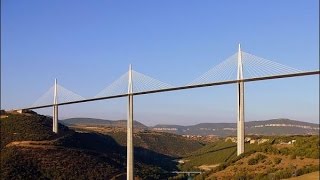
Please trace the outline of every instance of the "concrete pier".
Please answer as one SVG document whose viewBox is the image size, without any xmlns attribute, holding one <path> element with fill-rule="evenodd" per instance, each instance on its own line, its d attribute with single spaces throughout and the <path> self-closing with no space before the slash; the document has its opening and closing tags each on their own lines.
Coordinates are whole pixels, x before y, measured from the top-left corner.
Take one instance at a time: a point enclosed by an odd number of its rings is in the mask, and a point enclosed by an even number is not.
<svg viewBox="0 0 320 180">
<path fill-rule="evenodd" d="M 58 133 L 58 104 L 57 106 L 58 102 L 58 98 L 57 96 L 58 90 L 57 83 L 57 79 L 55 79 L 54 90 L 54 98 L 53 102 L 54 100 L 53 105 L 54 103 L 53 108 L 53 131 L 54 133 Z"/>
<path fill-rule="evenodd" d="M 134 171 L 133 173 L 134 165 L 134 160 L 133 156 L 134 152 L 133 139 L 133 94 L 132 73 L 132 68 L 130 64 L 129 71 L 128 92 L 128 100 L 127 125 L 127 180 L 133 180 L 134 178 Z"/>
<path fill-rule="evenodd" d="M 245 132 L 244 119 L 245 119 L 244 112 L 244 82 L 238 82 L 237 87 L 237 155 L 244 153 L 244 142 L 245 138 L 244 136 Z M 238 67 L 237 80 L 242 80 L 243 78 L 243 70 L 241 48 L 239 43 L 238 56 Z"/>
</svg>

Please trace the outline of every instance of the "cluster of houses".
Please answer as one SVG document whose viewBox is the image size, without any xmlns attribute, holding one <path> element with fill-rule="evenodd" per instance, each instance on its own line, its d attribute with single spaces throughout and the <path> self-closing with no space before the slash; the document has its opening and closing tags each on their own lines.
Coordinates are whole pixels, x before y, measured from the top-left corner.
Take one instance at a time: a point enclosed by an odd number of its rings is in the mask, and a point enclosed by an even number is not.
<svg viewBox="0 0 320 180">
<path fill-rule="evenodd" d="M 245 142 L 250 142 L 248 143 L 252 144 L 256 143 L 261 144 L 269 141 L 269 139 L 262 138 L 260 139 L 254 139 L 250 137 L 246 137 L 245 140 Z M 236 143 L 237 143 L 237 137 L 227 137 L 225 140 L 225 142 L 230 141 Z"/>
<path fill-rule="evenodd" d="M 164 128 L 152 128 L 153 130 L 158 131 L 176 131 L 179 129 L 175 128 L 168 128 L 162 127 Z"/>
<path fill-rule="evenodd" d="M 271 139 L 261 138 L 256 138 L 246 137 L 245 140 L 245 142 L 249 142 L 251 144 L 256 144 L 254 143 L 261 144 L 271 141 L 269 140 Z M 294 138 L 293 140 L 285 141 L 287 142 L 281 141 L 280 142 L 279 144 L 284 145 L 290 145 L 296 143 L 296 141 Z M 237 143 L 237 137 L 227 137 L 225 140 L 225 142 L 230 141 L 236 143 Z"/>
<path fill-rule="evenodd" d="M 269 127 L 293 127 L 307 129 L 319 130 L 319 127 L 313 127 L 304 125 L 290 124 L 267 124 L 263 125 L 260 125 L 252 126 L 256 128 Z"/>
<path fill-rule="evenodd" d="M 278 144 L 286 145 L 290 145 L 296 143 L 296 140 L 291 140 L 287 142 L 282 142 L 282 141 Z"/>
<path fill-rule="evenodd" d="M 194 140 L 199 140 L 208 142 L 212 142 L 218 139 L 219 138 L 215 135 L 204 135 L 206 136 L 198 135 L 182 135 L 183 137 Z"/>
</svg>

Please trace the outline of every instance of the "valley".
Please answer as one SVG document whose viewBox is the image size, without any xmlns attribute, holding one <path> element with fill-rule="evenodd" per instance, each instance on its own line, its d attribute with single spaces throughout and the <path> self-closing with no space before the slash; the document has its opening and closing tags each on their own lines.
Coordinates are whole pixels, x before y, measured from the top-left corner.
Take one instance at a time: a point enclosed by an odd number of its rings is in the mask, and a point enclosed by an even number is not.
<svg viewBox="0 0 320 180">
<path fill-rule="evenodd" d="M 246 135 L 245 153 L 240 156 L 236 156 L 236 140 L 234 136 L 200 135 L 183 135 L 153 130 L 154 129 L 135 121 L 137 127 L 134 132 L 134 141 L 135 175 L 137 179 L 188 179 L 187 174 L 177 174 L 173 172 L 201 172 L 201 174 L 193 174 L 192 179 L 237 179 L 245 178 L 249 179 L 288 178 L 319 171 L 319 135 L 313 135 L 308 133 L 291 135 Z M 58 178 L 65 179 L 73 178 L 82 179 L 126 179 L 126 125 L 124 121 L 114 121 L 94 120 L 86 118 L 79 121 L 73 118 L 72 123 L 65 121 L 60 121 L 58 134 L 52 133 L 52 118 L 36 114 L 19 114 L 5 113 L 1 119 L 1 176 L 5 179 L 54 179 Z"/>
</svg>

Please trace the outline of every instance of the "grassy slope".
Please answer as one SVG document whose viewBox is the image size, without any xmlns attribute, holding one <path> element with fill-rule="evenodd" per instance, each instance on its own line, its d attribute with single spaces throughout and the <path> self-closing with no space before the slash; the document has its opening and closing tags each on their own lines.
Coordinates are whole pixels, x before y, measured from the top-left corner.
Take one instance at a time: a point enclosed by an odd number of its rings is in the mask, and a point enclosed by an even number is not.
<svg viewBox="0 0 320 180">
<path fill-rule="evenodd" d="M 59 132 L 59 136 L 52 132 L 52 119 L 48 117 L 39 115 L 34 115 L 8 114 L 8 118 L 3 118 L 0 120 L 1 134 L 1 149 L 7 144 L 13 141 L 32 140 L 36 141 L 45 140 L 51 140 L 59 137 L 64 135 L 69 132 L 70 132 L 68 128 L 64 126 L 59 125 L 60 134 Z"/>
<path fill-rule="evenodd" d="M 187 139 L 179 135 L 161 132 L 139 132 L 134 135 L 134 140 L 135 146 L 145 148 L 159 153 L 168 155 L 174 157 L 181 157 L 186 155 L 194 151 L 203 147 L 203 145 L 197 141 L 193 140 Z M 118 132 L 116 133 L 109 133 L 107 134 L 111 136 L 120 144 L 125 145 L 126 143 L 126 133 L 124 132 Z"/>
<path fill-rule="evenodd" d="M 148 149 L 155 152 L 173 157 L 181 157 L 186 155 L 190 153 L 203 147 L 204 145 L 198 141 L 185 138 L 180 135 L 162 132 L 148 131 L 138 131 L 134 133 L 134 146 L 136 147 Z M 77 130 L 88 132 L 98 132 L 113 137 L 117 143 L 121 144 L 122 146 L 126 146 L 126 139 L 127 135 L 124 129 L 119 128 L 115 131 L 104 131 L 100 128 L 95 128 L 97 129 L 91 128 L 89 129 L 85 127 L 78 126 L 74 127 L 75 126 L 71 127 Z"/>
<path fill-rule="evenodd" d="M 101 177 L 101 179 L 109 179 L 118 174 L 120 174 L 123 167 L 121 163 L 114 160 L 113 157 L 106 156 L 101 156 L 101 154 L 97 153 L 67 149 L 47 149 L 19 148 L 12 147 L 2 151 L 1 163 L 2 165 L 2 178 L 7 179 L 33 179 L 46 178 L 50 179 L 57 178 L 67 179 L 71 178 L 80 179 L 85 179 L 87 178 L 91 179 L 95 177 Z"/>
<path fill-rule="evenodd" d="M 218 177 L 221 178 L 230 179 L 234 178 L 235 179 L 239 178 L 260 179 L 275 177 L 277 177 L 273 179 L 278 179 L 283 178 L 290 177 L 294 174 L 299 175 L 303 174 L 303 171 L 309 168 L 311 172 L 318 169 L 319 159 L 303 158 L 299 158 L 293 159 L 289 156 L 279 154 L 275 155 L 266 153 L 256 152 L 237 161 L 227 166 L 224 170 L 213 173 L 208 176 L 210 178 Z M 257 157 L 261 156 L 266 157 L 256 161 L 254 163 L 249 163 L 254 159 L 258 159 Z M 281 159 L 281 162 L 276 163 L 275 159 Z"/>
<path fill-rule="evenodd" d="M 52 119 L 45 116 L 37 115 L 31 115 L 9 114 L 8 118 L 2 119 L 0 120 L 1 126 L 1 177 L 7 179 L 17 179 L 50 178 L 57 177 L 65 178 L 69 176 L 77 177 L 81 179 L 81 176 L 90 177 L 95 174 L 100 175 L 100 177 L 110 178 L 115 174 L 121 173 L 121 163 L 112 161 L 110 158 L 95 156 L 97 155 L 82 150 L 58 148 L 54 149 L 42 149 L 22 147 L 5 147 L 8 143 L 16 141 L 24 141 L 28 140 L 33 141 L 62 139 L 75 133 L 63 125 L 59 125 L 60 134 L 58 135 L 52 133 Z M 96 172 L 96 167 L 100 167 L 105 172 Z M 80 172 L 86 169 L 89 171 Z"/>
<path fill-rule="evenodd" d="M 275 140 L 273 141 L 262 145 L 252 144 L 246 144 L 246 153 L 239 157 L 236 157 L 231 150 L 235 150 L 235 143 L 221 141 L 208 145 L 185 158 L 191 161 L 186 163 L 181 167 L 187 170 L 194 169 L 198 166 L 205 164 L 209 164 L 222 163 L 219 167 L 215 168 L 213 172 L 208 172 L 198 177 L 199 179 L 206 178 L 223 177 L 227 179 L 234 178 L 249 178 L 254 179 L 256 174 L 260 176 L 257 178 L 266 178 L 266 176 L 274 176 L 278 178 L 285 178 L 290 176 L 295 173 L 298 175 L 319 170 L 319 136 L 290 136 L 286 137 L 268 137 Z M 258 153 L 264 153 L 267 157 L 262 163 L 260 162 L 256 165 L 248 165 L 249 159 L 253 159 Z M 290 146 L 280 146 L 272 143 L 291 140 L 293 139 L 297 140 L 295 144 Z M 273 161 L 277 157 L 282 159 L 281 163 L 278 164 Z M 257 172 L 260 168 L 261 172 Z"/>
<path fill-rule="evenodd" d="M 221 140 L 207 145 L 200 149 L 194 152 L 190 155 L 184 158 L 185 162 L 186 163 L 182 165 L 182 169 L 186 170 L 190 170 L 195 169 L 199 166 L 204 165 L 211 165 L 223 163 L 227 161 L 236 157 L 237 150 L 236 143 L 228 142 L 223 141 L 225 140 Z M 256 147 L 256 145 L 246 144 L 245 146 L 246 151 L 249 151 Z"/>
<path fill-rule="evenodd" d="M 11 115 L 7 118 L 1 120 L 1 178 L 6 179 L 37 179 L 39 178 L 50 179 L 54 177 L 64 178 L 87 179 L 94 178 L 109 179 L 116 175 L 125 173 L 126 151 L 125 147 L 118 144 L 112 137 L 95 133 L 77 133 L 60 124 L 60 134 L 56 135 L 52 133 L 51 128 L 52 119 L 44 116 L 36 115 Z M 165 170 L 174 170 L 176 166 L 171 157 L 167 156 L 142 148 L 135 148 L 135 173 L 141 177 L 148 179 L 161 177 L 161 172 Z M 15 141 L 25 141 L 30 140 L 34 141 L 45 140 L 52 142 L 53 148 L 15 147 L 16 146 L 4 147 L 9 143 Z"/>
</svg>

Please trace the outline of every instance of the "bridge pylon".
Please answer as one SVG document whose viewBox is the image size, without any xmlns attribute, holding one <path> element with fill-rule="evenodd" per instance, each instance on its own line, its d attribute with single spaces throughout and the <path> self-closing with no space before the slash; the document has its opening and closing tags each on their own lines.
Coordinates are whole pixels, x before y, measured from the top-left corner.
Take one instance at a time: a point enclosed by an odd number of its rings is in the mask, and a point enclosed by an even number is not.
<svg viewBox="0 0 320 180">
<path fill-rule="evenodd" d="M 58 102 L 58 98 L 57 96 L 58 90 L 57 83 L 57 79 L 55 79 L 54 87 L 54 91 L 53 106 L 53 131 L 54 133 L 58 133 L 58 104 L 57 106 Z"/>
<path fill-rule="evenodd" d="M 127 122 L 127 180 L 133 180 L 134 178 L 134 160 L 133 156 L 134 152 L 133 139 L 133 91 L 132 72 L 132 67 L 130 64 L 129 69 L 128 77 L 129 75 L 128 82 L 128 103 Z"/>
<path fill-rule="evenodd" d="M 245 138 L 244 136 L 245 132 L 244 119 L 245 121 L 244 108 L 244 83 L 243 81 L 239 81 L 237 84 L 237 155 L 244 153 L 244 142 Z M 237 71 L 238 69 L 237 76 L 237 80 L 243 80 L 243 69 L 242 56 L 241 47 L 239 43 L 238 54 L 238 66 Z"/>
</svg>

